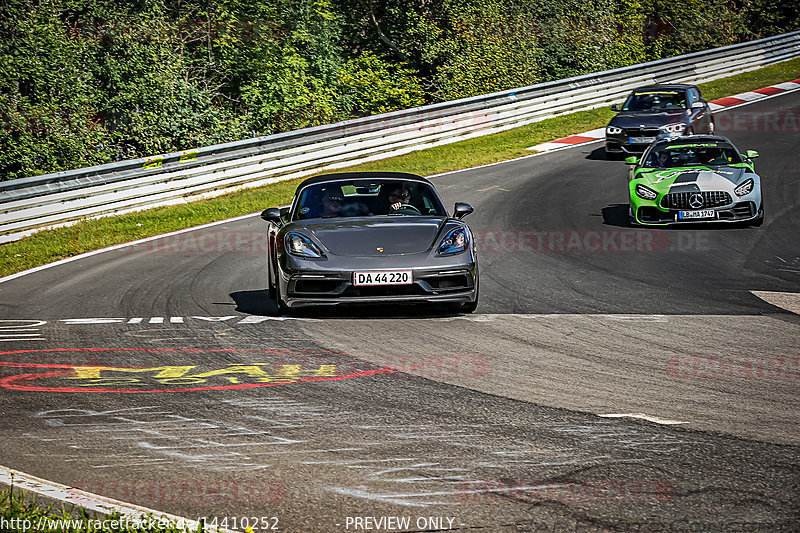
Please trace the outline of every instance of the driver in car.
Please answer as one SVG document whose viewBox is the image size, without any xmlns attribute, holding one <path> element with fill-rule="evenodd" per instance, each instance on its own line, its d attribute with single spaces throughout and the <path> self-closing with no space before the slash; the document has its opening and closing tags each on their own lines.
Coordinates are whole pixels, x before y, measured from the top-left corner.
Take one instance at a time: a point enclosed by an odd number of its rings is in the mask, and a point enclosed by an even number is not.
<svg viewBox="0 0 800 533">
<path fill-rule="evenodd" d="M 343 201 L 343 197 L 340 189 L 336 188 L 329 188 L 323 190 L 321 201 L 321 205 L 322 209 L 321 216 L 327 218 L 340 216 L 340 209 Z"/>
<path fill-rule="evenodd" d="M 388 196 L 389 206 L 389 212 L 396 211 L 400 209 L 404 204 L 409 204 L 411 194 L 409 190 L 405 188 L 401 187 L 397 187 L 392 190 Z"/>
<path fill-rule="evenodd" d="M 659 151 L 651 156 L 651 165 L 655 167 L 664 168 L 669 168 L 671 165 L 671 157 L 667 151 Z"/>
</svg>

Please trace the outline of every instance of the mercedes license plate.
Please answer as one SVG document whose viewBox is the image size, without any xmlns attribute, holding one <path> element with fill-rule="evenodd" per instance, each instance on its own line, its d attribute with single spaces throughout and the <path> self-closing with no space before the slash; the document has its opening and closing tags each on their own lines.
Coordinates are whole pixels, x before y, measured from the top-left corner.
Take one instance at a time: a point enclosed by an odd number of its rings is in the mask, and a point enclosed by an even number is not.
<svg viewBox="0 0 800 533">
<path fill-rule="evenodd" d="M 700 219 L 715 218 L 715 210 L 700 210 L 696 211 L 679 211 L 678 218 L 682 220 L 691 219 Z"/>
<path fill-rule="evenodd" d="M 353 284 L 357 286 L 382 285 L 398 285 L 411 284 L 413 281 L 413 275 L 412 270 L 388 270 L 386 271 L 374 271 L 354 272 Z"/>
<path fill-rule="evenodd" d="M 630 137 L 629 139 L 629 143 L 632 144 L 649 144 L 655 140 L 655 137 Z"/>
</svg>

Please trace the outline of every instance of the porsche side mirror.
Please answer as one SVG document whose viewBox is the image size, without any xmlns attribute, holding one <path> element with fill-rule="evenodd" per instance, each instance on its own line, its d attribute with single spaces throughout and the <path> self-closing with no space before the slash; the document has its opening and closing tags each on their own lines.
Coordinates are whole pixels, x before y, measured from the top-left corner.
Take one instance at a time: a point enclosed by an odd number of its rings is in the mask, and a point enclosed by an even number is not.
<svg viewBox="0 0 800 533">
<path fill-rule="evenodd" d="M 625 164 L 630 165 L 634 165 L 638 163 L 640 159 L 636 156 L 630 156 L 625 159 Z"/>
<path fill-rule="evenodd" d="M 261 214 L 261 218 L 266 221 L 273 223 L 279 226 L 282 225 L 281 209 L 275 207 L 264 210 Z"/>
<path fill-rule="evenodd" d="M 759 157 L 759 153 L 757 151 L 753 150 L 747 150 L 745 154 L 744 154 L 746 158 L 751 159 L 753 159 Z"/>
<path fill-rule="evenodd" d="M 702 109 L 706 106 L 705 102 L 699 101 L 697 101 L 692 104 L 692 109 Z"/>
<path fill-rule="evenodd" d="M 454 211 L 453 218 L 460 219 L 472 213 L 474 209 L 470 204 L 463 202 L 456 202 L 454 207 Z"/>
<path fill-rule="evenodd" d="M 620 111 L 620 104 L 613 104 L 610 109 L 613 111 L 617 112 Z"/>
</svg>

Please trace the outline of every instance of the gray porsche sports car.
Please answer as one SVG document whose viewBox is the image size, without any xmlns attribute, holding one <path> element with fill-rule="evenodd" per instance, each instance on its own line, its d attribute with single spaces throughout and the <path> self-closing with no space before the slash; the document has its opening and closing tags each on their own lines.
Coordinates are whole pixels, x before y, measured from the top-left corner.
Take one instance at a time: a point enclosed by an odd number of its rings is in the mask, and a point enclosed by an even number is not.
<svg viewBox="0 0 800 533">
<path fill-rule="evenodd" d="M 290 207 L 266 209 L 260 216 L 269 223 L 267 265 L 269 291 L 280 311 L 306 306 L 383 303 L 414 303 L 443 304 L 463 312 L 471 312 L 477 307 L 479 286 L 476 248 L 470 229 L 461 219 L 474 211 L 471 205 L 461 202 L 455 203 L 453 214 L 449 215 L 433 185 L 427 179 L 411 174 L 383 172 L 361 172 L 323 175 L 305 180 L 298 186 Z"/>
</svg>

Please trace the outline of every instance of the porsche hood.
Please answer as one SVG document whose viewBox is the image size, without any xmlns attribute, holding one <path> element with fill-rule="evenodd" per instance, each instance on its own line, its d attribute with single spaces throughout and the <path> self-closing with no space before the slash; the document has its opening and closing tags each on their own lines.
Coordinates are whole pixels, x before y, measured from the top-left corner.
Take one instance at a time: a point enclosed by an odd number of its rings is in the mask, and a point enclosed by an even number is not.
<svg viewBox="0 0 800 533">
<path fill-rule="evenodd" d="M 313 236 L 329 251 L 333 254 L 345 256 L 380 257 L 392 255 L 424 253 L 430 250 L 437 242 L 447 219 L 439 217 L 413 217 L 413 221 L 403 216 L 384 216 L 343 220 L 339 218 L 334 222 L 323 219 L 304 220 L 300 226 Z"/>
</svg>

